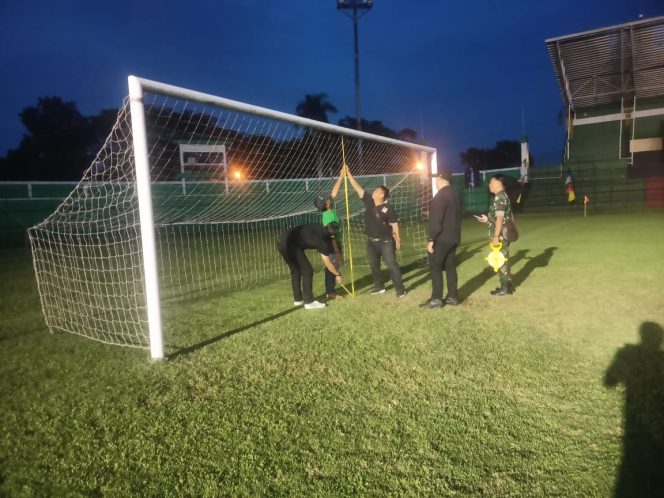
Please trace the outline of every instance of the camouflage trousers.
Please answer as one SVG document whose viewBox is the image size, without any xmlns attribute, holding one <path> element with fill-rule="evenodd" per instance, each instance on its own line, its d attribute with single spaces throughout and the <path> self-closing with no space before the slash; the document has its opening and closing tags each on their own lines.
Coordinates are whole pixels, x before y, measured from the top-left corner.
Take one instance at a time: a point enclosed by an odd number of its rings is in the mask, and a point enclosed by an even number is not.
<svg viewBox="0 0 664 498">
<path fill-rule="evenodd" d="M 511 288 L 512 281 L 512 277 L 510 269 L 509 252 L 509 248 L 510 244 L 508 241 L 502 240 L 502 247 L 500 251 L 505 257 L 505 261 L 502 267 L 498 271 L 501 287 L 506 287 Z"/>
</svg>

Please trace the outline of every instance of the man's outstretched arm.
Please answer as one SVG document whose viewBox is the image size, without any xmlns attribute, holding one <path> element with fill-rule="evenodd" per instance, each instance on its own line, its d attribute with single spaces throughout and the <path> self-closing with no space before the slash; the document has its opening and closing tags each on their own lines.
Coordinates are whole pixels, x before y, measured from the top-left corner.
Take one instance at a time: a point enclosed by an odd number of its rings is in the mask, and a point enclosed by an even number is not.
<svg viewBox="0 0 664 498">
<path fill-rule="evenodd" d="M 349 169 L 347 165 L 346 167 L 346 172 L 349 182 L 350 180 L 351 185 L 356 192 L 359 197 L 362 198 L 364 197 L 364 190 L 354 178 L 351 174 Z"/>
<path fill-rule="evenodd" d="M 331 197 L 335 199 L 338 194 L 339 190 L 345 174 L 344 168 L 342 166 L 339 177 L 335 183 L 331 192 Z"/>
</svg>

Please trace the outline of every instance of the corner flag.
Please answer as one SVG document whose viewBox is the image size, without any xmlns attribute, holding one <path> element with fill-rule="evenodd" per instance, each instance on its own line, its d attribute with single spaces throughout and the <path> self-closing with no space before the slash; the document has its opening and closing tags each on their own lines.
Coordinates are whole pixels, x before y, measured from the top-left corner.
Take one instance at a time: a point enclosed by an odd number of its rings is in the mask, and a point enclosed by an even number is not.
<svg viewBox="0 0 664 498">
<path fill-rule="evenodd" d="M 565 191 L 568 195 L 568 201 L 569 203 L 573 203 L 576 199 L 573 180 L 572 175 L 571 169 L 568 169 L 568 174 L 565 181 Z"/>
</svg>

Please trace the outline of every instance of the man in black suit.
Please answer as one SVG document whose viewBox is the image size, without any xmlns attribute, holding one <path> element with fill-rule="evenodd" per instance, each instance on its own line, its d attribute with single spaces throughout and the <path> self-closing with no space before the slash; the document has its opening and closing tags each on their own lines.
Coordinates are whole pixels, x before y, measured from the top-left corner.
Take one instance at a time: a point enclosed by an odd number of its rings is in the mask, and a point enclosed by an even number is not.
<svg viewBox="0 0 664 498">
<path fill-rule="evenodd" d="M 430 271 L 432 280 L 432 291 L 431 298 L 419 306 L 425 308 L 440 308 L 444 305 L 458 306 L 457 285 L 457 276 L 455 255 L 457 247 L 460 241 L 461 207 L 458 195 L 451 186 L 452 175 L 449 171 L 443 170 L 436 175 L 436 186 L 438 191 L 433 198 L 430 204 L 428 229 L 429 233 L 429 241 L 427 247 Z M 447 296 L 443 301 L 443 269 L 446 274 L 448 290 Z"/>
</svg>

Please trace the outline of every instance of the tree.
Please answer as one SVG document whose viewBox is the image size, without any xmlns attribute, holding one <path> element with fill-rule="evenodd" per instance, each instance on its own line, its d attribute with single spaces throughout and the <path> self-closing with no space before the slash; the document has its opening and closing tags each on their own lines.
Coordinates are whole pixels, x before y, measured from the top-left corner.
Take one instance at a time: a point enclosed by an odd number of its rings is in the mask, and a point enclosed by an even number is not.
<svg viewBox="0 0 664 498">
<path fill-rule="evenodd" d="M 471 147 L 464 152 L 460 153 L 460 160 L 462 164 L 467 167 L 473 168 L 473 170 L 478 171 L 486 169 L 489 163 L 489 155 L 486 149 L 482 149 Z"/>
<path fill-rule="evenodd" d="M 118 117 L 118 109 L 114 108 L 101 110 L 97 115 L 89 117 L 89 125 L 91 128 L 91 141 L 88 146 L 88 153 L 94 157 L 101 149 L 105 142 L 108 135 L 112 129 Z"/>
<path fill-rule="evenodd" d="M 391 138 L 396 138 L 396 132 L 388 127 L 384 126 L 382 122 L 377 120 L 371 121 L 363 119 L 361 121 L 361 128 L 363 132 L 374 134 Z M 357 129 L 357 119 L 347 116 L 340 120 L 338 124 L 345 127 L 350 128 Z"/>
<path fill-rule="evenodd" d="M 298 103 L 296 110 L 296 114 L 299 116 L 324 122 L 329 123 L 327 113 L 337 113 L 338 111 L 336 107 L 328 101 L 328 97 L 326 93 L 313 94 L 306 94 L 304 100 Z"/>
<path fill-rule="evenodd" d="M 405 128 L 400 131 L 397 134 L 396 138 L 400 140 L 416 143 L 417 141 L 418 135 L 417 137 L 417 132 L 409 128 Z"/>
<path fill-rule="evenodd" d="M 417 132 L 411 129 L 407 128 L 397 132 L 390 128 L 385 126 L 381 121 L 376 120 L 370 121 L 363 119 L 361 121 L 361 128 L 363 132 L 369 133 L 395 139 L 413 142 L 417 142 Z M 357 119 L 350 116 L 346 116 L 338 121 L 338 125 L 346 128 L 357 129 Z"/>
<path fill-rule="evenodd" d="M 467 167 L 472 167 L 475 171 L 507 168 L 520 166 L 521 160 L 521 147 L 520 142 L 512 140 L 502 140 L 497 142 L 495 148 L 483 149 L 472 147 L 461 153 L 460 158 L 462 164 Z M 532 154 L 529 159 L 531 166 L 534 164 Z"/>
<path fill-rule="evenodd" d="M 82 173 L 89 165 L 112 126 L 117 110 L 108 110 L 100 112 L 97 116 L 89 118 L 82 115 L 78 110 L 75 103 L 63 101 L 60 97 L 40 97 L 36 106 L 25 107 L 19 115 L 26 131 L 17 149 L 11 150 L 0 163 L 0 177 L 13 180 L 77 180 L 81 178 Z"/>
</svg>

